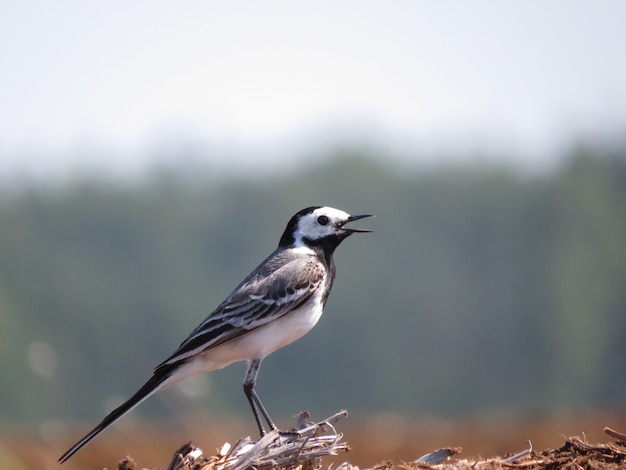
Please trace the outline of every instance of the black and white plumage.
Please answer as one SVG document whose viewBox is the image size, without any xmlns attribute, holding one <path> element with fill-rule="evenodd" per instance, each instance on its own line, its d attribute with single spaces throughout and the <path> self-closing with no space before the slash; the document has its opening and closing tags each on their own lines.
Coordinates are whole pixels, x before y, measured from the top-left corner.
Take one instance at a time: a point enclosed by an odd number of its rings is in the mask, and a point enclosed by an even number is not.
<svg viewBox="0 0 626 470">
<path fill-rule="evenodd" d="M 59 458 L 63 463 L 104 430 L 153 394 L 193 375 L 222 368 L 236 361 L 246 360 L 248 365 L 244 381 L 244 392 L 250 404 L 261 435 L 266 433 L 261 420 L 261 415 L 272 430 L 277 429 L 254 389 L 259 368 L 263 359 L 272 352 L 297 340 L 309 331 L 320 318 L 335 277 L 334 251 L 341 242 L 353 233 L 371 231 L 346 227 L 347 223 L 371 216 L 367 215 L 352 216 L 340 210 L 322 206 L 313 206 L 300 211 L 291 218 L 281 238 L 277 249 L 241 282 L 235 289 L 189 336 L 172 355 L 156 367 L 151 378 L 128 400 L 108 415 L 92 430 Z"/>
</svg>

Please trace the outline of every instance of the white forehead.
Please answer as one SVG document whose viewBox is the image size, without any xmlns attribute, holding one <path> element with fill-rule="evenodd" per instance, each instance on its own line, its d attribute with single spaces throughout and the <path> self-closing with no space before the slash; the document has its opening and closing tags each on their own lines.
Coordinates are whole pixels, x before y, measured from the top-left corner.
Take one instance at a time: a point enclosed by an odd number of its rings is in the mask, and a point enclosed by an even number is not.
<svg viewBox="0 0 626 470">
<path fill-rule="evenodd" d="M 298 222 L 298 226 L 296 232 L 296 238 L 305 237 L 311 239 L 315 239 L 322 238 L 332 233 L 337 232 L 336 224 L 339 222 L 344 222 L 349 218 L 349 214 L 341 210 L 330 207 L 321 207 L 316 209 L 312 212 L 301 217 Z M 326 216 L 328 219 L 328 223 L 324 225 L 319 222 L 320 216 Z"/>
<path fill-rule="evenodd" d="M 351 215 L 343 211 L 330 207 L 321 207 L 314 210 L 310 215 L 311 219 L 316 220 L 320 215 L 325 215 L 332 221 L 345 221 Z"/>
</svg>

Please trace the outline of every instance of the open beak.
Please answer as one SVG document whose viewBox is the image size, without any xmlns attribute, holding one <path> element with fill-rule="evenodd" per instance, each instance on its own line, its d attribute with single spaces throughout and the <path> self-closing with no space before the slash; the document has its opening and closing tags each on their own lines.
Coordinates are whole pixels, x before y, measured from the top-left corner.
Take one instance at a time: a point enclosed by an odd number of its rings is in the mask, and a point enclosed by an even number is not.
<svg viewBox="0 0 626 470">
<path fill-rule="evenodd" d="M 374 217 L 373 215 L 352 215 L 354 216 L 349 216 L 347 220 L 339 225 L 338 228 L 342 230 L 348 234 L 355 233 L 368 233 L 373 231 L 369 229 L 350 228 L 344 226 L 347 224 L 364 218 Z"/>
</svg>

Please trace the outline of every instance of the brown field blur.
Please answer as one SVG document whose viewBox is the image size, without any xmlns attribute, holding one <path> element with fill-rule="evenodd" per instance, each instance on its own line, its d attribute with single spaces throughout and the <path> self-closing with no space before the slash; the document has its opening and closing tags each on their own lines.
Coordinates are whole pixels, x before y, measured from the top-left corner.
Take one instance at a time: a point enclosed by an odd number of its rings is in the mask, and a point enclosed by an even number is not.
<svg viewBox="0 0 626 470">
<path fill-rule="evenodd" d="M 336 425 L 337 430 L 344 434 L 344 440 L 353 448 L 350 452 L 324 460 L 324 467 L 347 461 L 364 469 L 382 461 L 391 460 L 397 463 L 412 461 L 424 454 L 442 447 L 462 447 L 461 458 L 472 458 L 501 456 L 524 449 L 529 439 L 535 451 L 560 447 L 567 436 L 578 435 L 593 443 L 610 442 L 611 438 L 602 433 L 603 427 L 607 426 L 620 431 L 626 431 L 626 409 L 610 411 L 561 414 L 550 416 L 522 416 L 502 412 L 460 417 L 441 418 L 425 416 L 408 417 L 392 414 L 353 414 Z M 250 434 L 254 427 L 244 419 L 221 419 L 210 422 L 189 417 L 185 422 L 141 424 L 134 422 L 115 426 L 101 435 L 61 467 L 57 462 L 57 457 L 88 430 L 89 424 L 66 427 L 47 425 L 41 432 L 35 433 L 16 428 L 10 429 L 4 422 L 0 446 L 0 470 L 44 469 L 63 468 L 67 470 L 117 468 L 117 462 L 128 455 L 134 457 L 138 468 L 167 468 L 174 451 L 190 440 L 207 454 L 212 454 L 227 441 L 233 444 L 239 439 Z"/>
</svg>

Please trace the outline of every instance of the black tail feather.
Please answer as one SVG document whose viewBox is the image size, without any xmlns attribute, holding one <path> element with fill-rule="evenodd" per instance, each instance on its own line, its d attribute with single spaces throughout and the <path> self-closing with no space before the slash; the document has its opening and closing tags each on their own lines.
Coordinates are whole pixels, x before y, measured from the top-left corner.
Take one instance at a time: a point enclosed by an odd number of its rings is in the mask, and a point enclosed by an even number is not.
<svg viewBox="0 0 626 470">
<path fill-rule="evenodd" d="M 58 459 L 60 463 L 65 462 L 83 447 L 103 431 L 150 396 L 157 391 L 170 376 L 169 372 L 168 374 L 163 374 L 155 375 L 147 382 L 128 400 L 110 413 L 95 427 L 79 441 L 75 444 Z"/>
</svg>

